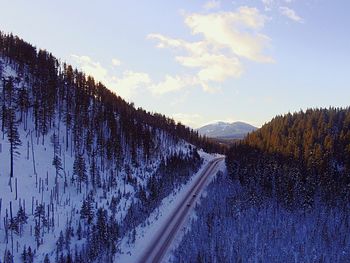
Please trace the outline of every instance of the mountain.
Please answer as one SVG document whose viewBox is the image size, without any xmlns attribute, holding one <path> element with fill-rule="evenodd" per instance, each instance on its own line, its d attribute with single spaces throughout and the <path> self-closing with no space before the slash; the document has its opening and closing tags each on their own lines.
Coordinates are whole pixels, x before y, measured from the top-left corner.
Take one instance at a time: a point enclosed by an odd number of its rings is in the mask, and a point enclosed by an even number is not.
<svg viewBox="0 0 350 263">
<path fill-rule="evenodd" d="M 125 101 L 93 78 L 67 64 L 62 63 L 46 50 L 39 49 L 13 35 L 0 32 L 0 193 L 0 218 L 2 223 L 0 229 L 0 255 L 4 262 L 73 262 L 100 262 L 113 262 L 123 240 L 131 246 L 135 238 L 132 234 L 139 225 L 146 225 L 145 220 L 157 208 L 164 198 L 187 182 L 203 163 L 199 148 L 209 151 L 221 150 L 216 144 L 198 136 L 196 132 L 160 114 L 152 114 Z"/>
<path fill-rule="evenodd" d="M 223 122 L 216 122 L 218 123 L 209 124 L 197 129 L 198 133 L 201 135 L 212 138 L 229 139 L 240 139 L 244 138 L 247 134 L 253 131 L 257 130 L 257 128 L 249 124 L 242 122 L 235 122 L 231 123 Z"/>
<path fill-rule="evenodd" d="M 332 204 L 350 200 L 350 108 L 330 108 L 326 109 L 311 109 L 281 116 L 277 116 L 256 131 L 251 133 L 239 144 L 233 146 L 227 153 L 227 164 L 228 170 L 232 177 L 238 178 L 243 185 L 247 185 L 271 195 L 272 189 L 287 207 L 314 206 L 314 200 L 319 198 L 324 202 Z M 245 167 L 244 171 L 236 167 L 239 162 L 239 167 Z"/>
<path fill-rule="evenodd" d="M 173 262 L 206 262 L 207 258 L 214 262 L 309 262 L 312 254 L 312 262 L 349 262 L 350 248 L 350 170 L 350 108 L 311 109 L 281 116 L 277 116 L 258 130 L 251 133 L 238 143 L 234 144 L 227 153 L 226 164 L 228 174 L 218 174 L 206 190 L 207 196 L 196 209 L 196 220 L 193 220 L 189 230 L 173 254 Z"/>
</svg>

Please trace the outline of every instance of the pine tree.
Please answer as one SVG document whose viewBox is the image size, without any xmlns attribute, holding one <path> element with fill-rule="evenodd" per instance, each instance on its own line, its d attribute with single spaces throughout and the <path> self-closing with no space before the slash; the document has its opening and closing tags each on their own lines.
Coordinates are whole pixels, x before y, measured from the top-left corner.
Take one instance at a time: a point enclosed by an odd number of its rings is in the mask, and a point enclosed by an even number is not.
<svg viewBox="0 0 350 263">
<path fill-rule="evenodd" d="M 19 234 L 19 225 L 18 221 L 16 217 L 12 218 L 11 217 L 9 224 L 8 229 L 15 232 L 17 234 Z"/>
<path fill-rule="evenodd" d="M 81 193 L 81 183 L 85 181 L 87 182 L 87 177 L 85 161 L 83 156 L 81 155 L 83 154 L 77 154 L 73 165 L 73 174 L 77 176 L 79 181 L 79 189 Z"/>
<path fill-rule="evenodd" d="M 34 255 L 30 246 L 29 245 L 27 252 L 27 262 L 29 263 L 33 263 L 34 259 Z"/>
<path fill-rule="evenodd" d="M 97 212 L 97 223 L 96 221 L 97 228 L 99 235 L 99 239 L 101 243 L 102 244 L 106 244 L 108 241 L 108 234 L 109 236 L 107 225 L 107 211 L 101 208 L 99 208 Z"/>
<path fill-rule="evenodd" d="M 60 171 L 62 171 L 63 170 L 61 158 L 57 155 L 55 155 L 53 159 L 52 164 L 55 168 L 56 172 L 56 176 L 60 175 Z"/>
<path fill-rule="evenodd" d="M 50 260 L 48 254 L 46 254 L 44 259 L 44 263 L 50 263 Z"/>
<path fill-rule="evenodd" d="M 56 243 L 56 248 L 58 253 L 61 253 L 63 250 L 64 242 L 64 238 L 63 233 L 64 232 L 60 231 L 60 235 Z"/>
<path fill-rule="evenodd" d="M 35 239 L 36 241 L 37 247 L 38 249 L 41 243 L 41 232 L 40 223 L 36 221 L 35 223 L 34 232 Z"/>
<path fill-rule="evenodd" d="M 10 154 L 10 176 L 13 177 L 14 173 L 14 157 L 20 155 L 20 151 L 17 151 L 19 146 L 22 144 L 19 136 L 18 129 L 18 124 L 16 121 L 15 110 L 13 109 L 8 109 L 7 115 L 6 130 L 7 136 L 10 143 L 10 150 L 9 148 Z"/>
<path fill-rule="evenodd" d="M 56 176 L 60 175 L 60 171 L 62 171 L 63 170 L 61 157 L 60 156 L 60 148 L 59 139 L 55 131 L 51 138 L 51 142 L 54 148 L 54 157 L 52 163 L 56 170 Z"/>
<path fill-rule="evenodd" d="M 22 206 L 20 206 L 16 216 L 19 223 L 22 224 L 26 224 L 27 222 L 28 216 L 26 215 L 24 210 Z"/>
<path fill-rule="evenodd" d="M 21 255 L 21 260 L 22 258 L 23 263 L 27 263 L 27 257 L 28 259 L 27 254 L 27 252 L 26 245 L 24 245 L 23 251 Z"/>
<path fill-rule="evenodd" d="M 18 131 L 18 122 L 16 119 L 16 100 L 14 88 L 13 78 L 11 76 L 6 82 L 4 79 L 3 96 L 4 101 L 3 108 L 3 121 L 5 132 L 7 136 L 10 143 L 10 177 L 13 177 L 14 173 L 14 157 L 20 155 L 18 148 L 21 144 L 21 142 Z"/>
<path fill-rule="evenodd" d="M 90 224 L 92 221 L 94 217 L 94 211 L 92 201 L 89 199 L 85 199 L 87 200 L 84 200 L 81 208 L 80 213 L 82 219 L 87 219 L 87 222 Z"/>
<path fill-rule="evenodd" d="M 81 240 L 82 238 L 82 228 L 80 220 L 79 222 L 77 230 L 77 234 L 76 232 L 78 240 Z"/>
<path fill-rule="evenodd" d="M 66 258 L 65 263 L 72 263 L 73 262 L 72 259 L 71 255 L 69 252 Z"/>
<path fill-rule="evenodd" d="M 69 251 L 70 249 L 71 238 L 72 234 L 72 230 L 70 226 L 69 225 L 66 229 L 65 234 L 65 249 Z"/>
<path fill-rule="evenodd" d="M 21 120 L 22 122 L 24 113 L 27 113 L 28 109 L 30 105 L 30 100 L 27 88 L 26 89 L 23 85 L 18 91 L 17 97 L 17 101 L 16 101 L 18 106 L 20 110 L 21 115 L 20 116 L 20 122 Z"/>
<path fill-rule="evenodd" d="M 36 207 L 34 215 L 36 219 L 37 218 L 39 226 L 40 228 L 40 225 L 45 226 L 47 226 L 48 222 L 46 217 L 45 214 L 45 208 L 43 204 L 40 204 Z"/>
<path fill-rule="evenodd" d="M 10 251 L 9 250 L 5 250 L 4 261 L 4 263 L 13 263 L 13 257 Z"/>
<path fill-rule="evenodd" d="M 90 176 L 92 184 L 92 185 L 95 189 L 96 185 L 97 187 L 101 187 L 101 182 L 99 170 L 97 166 L 96 159 L 96 153 L 94 150 L 92 153 L 90 169 L 89 172 L 90 172 Z"/>
<path fill-rule="evenodd" d="M 100 246 L 103 245 L 100 243 L 98 231 L 96 226 L 94 224 L 92 228 L 91 239 L 89 240 L 88 247 L 88 257 L 90 261 L 94 261 L 99 254 L 100 250 Z"/>
</svg>

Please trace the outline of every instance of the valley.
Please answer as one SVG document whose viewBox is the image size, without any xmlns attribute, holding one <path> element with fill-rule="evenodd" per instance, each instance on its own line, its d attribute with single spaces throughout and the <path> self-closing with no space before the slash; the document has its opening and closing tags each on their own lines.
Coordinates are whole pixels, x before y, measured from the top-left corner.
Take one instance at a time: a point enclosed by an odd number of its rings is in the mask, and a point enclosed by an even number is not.
<svg viewBox="0 0 350 263">
<path fill-rule="evenodd" d="M 0 32 L 0 230 L 0 262 L 9 263 L 120 262 L 124 263 L 163 262 L 349 262 L 350 254 L 350 107 L 315 107 L 275 116 L 259 128 L 244 122 L 217 122 L 194 129 L 163 114 L 137 107 L 93 76 L 62 61 L 47 50 L 39 48 L 13 34 Z M 158 35 L 150 36 L 175 47 L 185 44 L 179 40 L 168 41 Z M 168 80 L 174 91 L 184 83 L 168 76 Z M 154 89 L 160 88 L 142 74 L 135 74 Z M 258 11 L 243 9 L 238 12 L 244 17 Z M 91 66 L 103 67 L 83 57 Z M 198 84 L 198 80 L 187 78 L 189 82 Z M 193 113 L 194 119 L 205 118 Z M 114 59 L 114 67 L 121 63 Z M 200 84 L 206 86 L 206 82 L 201 79 Z M 133 89 L 138 85 L 132 80 Z M 202 42 L 195 47 L 204 47 Z M 108 85 L 111 79 L 105 78 Z"/>
</svg>

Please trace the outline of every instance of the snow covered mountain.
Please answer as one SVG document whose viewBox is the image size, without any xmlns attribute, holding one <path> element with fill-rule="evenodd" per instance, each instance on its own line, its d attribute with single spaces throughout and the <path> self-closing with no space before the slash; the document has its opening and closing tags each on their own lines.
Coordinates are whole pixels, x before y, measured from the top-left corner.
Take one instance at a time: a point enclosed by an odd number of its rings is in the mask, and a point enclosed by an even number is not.
<svg viewBox="0 0 350 263">
<path fill-rule="evenodd" d="M 159 114 L 151 114 L 141 109 L 136 109 L 92 78 L 66 64 L 62 64 L 46 50 L 37 50 L 32 45 L 12 35 L 5 35 L 0 32 L 0 118 L 1 122 L 0 159 L 0 248 L 1 262 L 112 262 L 121 251 L 121 240 L 131 246 L 135 240 L 135 228 L 144 224 L 149 215 L 157 208 L 164 198 L 187 182 L 203 163 L 196 146 L 211 149 L 216 146 L 203 141 L 191 130 Z"/>
<path fill-rule="evenodd" d="M 223 122 L 216 122 L 218 123 L 209 124 L 197 129 L 200 135 L 206 136 L 212 138 L 233 139 L 242 139 L 246 134 L 256 130 L 257 128 L 249 124 L 242 122 L 235 122 L 231 123 Z"/>
</svg>

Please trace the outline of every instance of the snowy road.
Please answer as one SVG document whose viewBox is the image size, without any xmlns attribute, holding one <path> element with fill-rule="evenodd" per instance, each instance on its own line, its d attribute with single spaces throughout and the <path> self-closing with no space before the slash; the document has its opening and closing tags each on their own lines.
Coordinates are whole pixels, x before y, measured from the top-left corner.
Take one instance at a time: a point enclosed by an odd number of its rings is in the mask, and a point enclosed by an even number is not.
<svg viewBox="0 0 350 263">
<path fill-rule="evenodd" d="M 192 209 L 195 202 L 206 185 L 207 179 L 217 171 L 217 167 L 220 162 L 224 160 L 224 156 L 219 158 L 216 158 L 209 162 L 206 167 L 198 178 L 193 187 L 189 189 L 187 193 L 183 199 L 173 212 L 168 221 L 165 222 L 163 227 L 159 231 L 142 256 L 139 261 L 141 263 L 152 263 L 161 262 L 161 261 L 169 248 L 177 233 L 181 228 L 187 217 L 189 213 Z"/>
</svg>

